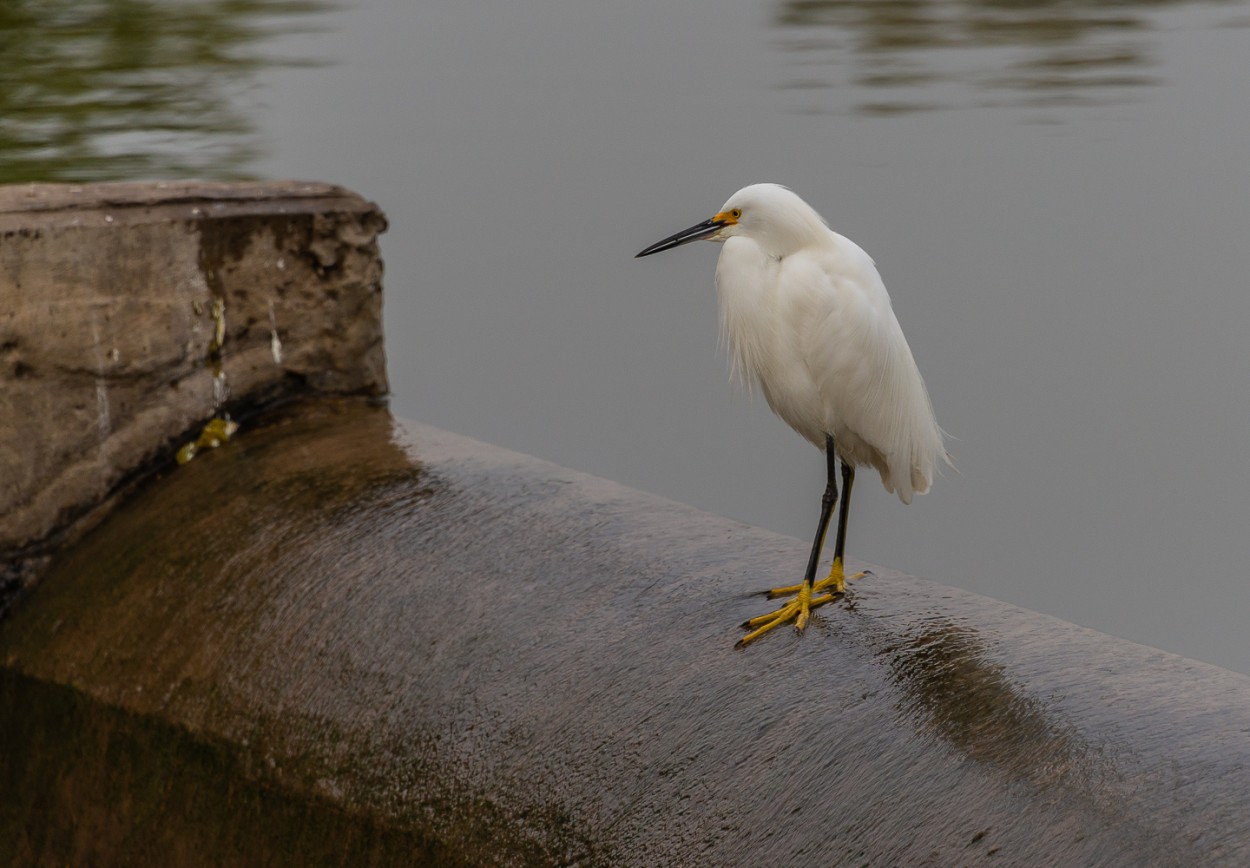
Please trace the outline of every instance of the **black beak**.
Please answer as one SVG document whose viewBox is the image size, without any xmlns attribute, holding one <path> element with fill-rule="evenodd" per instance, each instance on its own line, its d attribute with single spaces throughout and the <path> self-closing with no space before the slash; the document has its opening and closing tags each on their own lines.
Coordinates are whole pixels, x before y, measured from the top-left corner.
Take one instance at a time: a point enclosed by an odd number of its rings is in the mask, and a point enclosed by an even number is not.
<svg viewBox="0 0 1250 868">
<path fill-rule="evenodd" d="M 704 239 L 713 235 L 725 225 L 724 221 L 713 218 L 681 231 L 646 248 L 637 254 L 635 258 L 639 258 L 674 248 L 694 241 Z"/>
</svg>

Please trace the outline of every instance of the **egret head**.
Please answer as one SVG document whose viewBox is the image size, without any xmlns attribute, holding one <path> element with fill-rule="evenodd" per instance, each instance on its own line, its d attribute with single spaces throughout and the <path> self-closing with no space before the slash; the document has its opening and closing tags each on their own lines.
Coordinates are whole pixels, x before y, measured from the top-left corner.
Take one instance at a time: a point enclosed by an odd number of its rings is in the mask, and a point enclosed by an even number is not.
<svg viewBox="0 0 1250 868">
<path fill-rule="evenodd" d="M 636 258 L 660 252 L 698 240 L 724 241 L 734 236 L 745 236 L 754 240 L 773 255 L 784 256 L 823 236 L 828 229 L 821 216 L 789 189 L 775 184 L 756 184 L 744 188 L 735 193 L 713 217 L 657 242 L 637 254 Z"/>
</svg>

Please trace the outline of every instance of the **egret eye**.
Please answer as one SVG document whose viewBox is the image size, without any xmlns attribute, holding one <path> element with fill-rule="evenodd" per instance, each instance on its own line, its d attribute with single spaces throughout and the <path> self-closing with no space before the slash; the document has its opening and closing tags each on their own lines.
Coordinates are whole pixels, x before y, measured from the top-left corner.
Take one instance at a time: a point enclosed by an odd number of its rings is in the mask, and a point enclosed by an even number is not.
<svg viewBox="0 0 1250 868">
<path fill-rule="evenodd" d="M 734 219 L 740 219 L 742 215 L 742 210 L 737 208 L 730 210 L 730 213 Z"/>
</svg>

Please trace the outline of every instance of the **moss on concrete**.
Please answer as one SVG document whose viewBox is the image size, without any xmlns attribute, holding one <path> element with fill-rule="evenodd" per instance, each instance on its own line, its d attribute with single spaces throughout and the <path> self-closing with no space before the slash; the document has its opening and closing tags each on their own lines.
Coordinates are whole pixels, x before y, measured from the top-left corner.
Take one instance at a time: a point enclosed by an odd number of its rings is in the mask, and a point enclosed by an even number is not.
<svg viewBox="0 0 1250 868">
<path fill-rule="evenodd" d="M 257 773 L 254 761 L 240 755 L 240 744 L 192 732 L 154 716 L 130 713 L 95 700 L 74 689 L 0 670 L 0 707 L 21 712 L 0 714 L 0 811 L 0 864 L 31 866 L 93 865 L 210 866 L 294 865 L 317 866 L 472 865 L 435 838 L 380 822 L 377 816 L 345 810 L 339 802 L 304 790 L 293 791 Z"/>
</svg>

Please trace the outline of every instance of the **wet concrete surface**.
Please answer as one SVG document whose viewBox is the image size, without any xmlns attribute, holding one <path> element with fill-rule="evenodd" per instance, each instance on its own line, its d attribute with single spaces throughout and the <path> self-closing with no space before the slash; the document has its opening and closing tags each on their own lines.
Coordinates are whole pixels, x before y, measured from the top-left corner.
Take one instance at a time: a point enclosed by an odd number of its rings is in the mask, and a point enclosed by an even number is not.
<svg viewBox="0 0 1250 868">
<path fill-rule="evenodd" d="M 786 630 L 737 651 L 738 624 L 767 605 L 755 590 L 794 578 L 805 562 L 806 544 L 426 426 L 395 420 L 381 406 L 325 402 L 287 410 L 158 480 L 63 553 L 0 631 L 0 855 L 0 864 L 863 865 L 1242 865 L 1250 863 L 1250 679 L 885 569 L 857 584 L 848 602 L 821 610 L 803 637 Z"/>
</svg>

